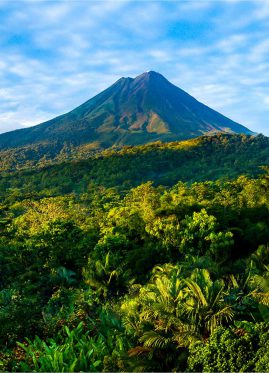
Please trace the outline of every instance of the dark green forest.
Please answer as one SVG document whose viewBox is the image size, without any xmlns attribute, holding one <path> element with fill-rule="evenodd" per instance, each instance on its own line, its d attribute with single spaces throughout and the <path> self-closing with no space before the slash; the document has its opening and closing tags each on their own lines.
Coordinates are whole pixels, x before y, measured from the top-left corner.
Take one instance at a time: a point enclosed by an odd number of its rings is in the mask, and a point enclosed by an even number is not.
<svg viewBox="0 0 269 373">
<path fill-rule="evenodd" d="M 9 371 L 77 372 L 82 371 L 185 371 L 190 372 L 269 371 L 269 169 L 269 139 L 263 136 L 217 135 L 183 142 L 150 144 L 141 146 L 106 150 L 97 154 L 84 148 L 72 149 L 67 147 L 57 159 L 46 160 L 41 157 L 29 166 L 27 162 L 8 163 L 8 158 L 2 159 L 0 179 L 0 345 L 0 370 Z"/>
</svg>

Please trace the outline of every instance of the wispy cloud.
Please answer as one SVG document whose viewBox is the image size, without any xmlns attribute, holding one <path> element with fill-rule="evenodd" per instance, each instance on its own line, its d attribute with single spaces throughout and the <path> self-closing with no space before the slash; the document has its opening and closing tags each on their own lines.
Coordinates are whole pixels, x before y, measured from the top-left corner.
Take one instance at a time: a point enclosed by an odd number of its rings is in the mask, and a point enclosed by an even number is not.
<svg viewBox="0 0 269 373">
<path fill-rule="evenodd" d="M 269 26 L 267 22 L 269 11 L 269 1 L 179 1 L 99 1 L 32 1 L 0 1 L 0 132 L 38 123 L 70 110 L 99 92 L 122 76 L 134 76 L 146 70 L 157 70 L 177 85 L 194 95 L 199 100 L 256 131 L 261 131 L 269 135 L 266 123 L 269 112 L 269 68 L 268 60 L 269 42 Z"/>
</svg>

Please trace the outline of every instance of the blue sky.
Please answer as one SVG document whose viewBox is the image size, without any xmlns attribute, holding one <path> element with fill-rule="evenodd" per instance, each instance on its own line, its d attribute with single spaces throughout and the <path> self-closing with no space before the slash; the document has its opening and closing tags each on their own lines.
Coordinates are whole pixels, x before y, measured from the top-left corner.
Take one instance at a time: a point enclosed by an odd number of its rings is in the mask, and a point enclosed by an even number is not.
<svg viewBox="0 0 269 373">
<path fill-rule="evenodd" d="M 135 76 L 145 71 L 152 70 L 158 71 L 175 84 L 214 109 L 257 132 L 269 135 L 269 1 L 264 0 L 250 1 L 227 0 L 195 1 L 92 1 L 88 0 L 78 1 L 30 1 L 0 1 L 0 132 L 7 131 L 36 124 L 68 111 L 90 98 L 123 76 Z"/>
</svg>

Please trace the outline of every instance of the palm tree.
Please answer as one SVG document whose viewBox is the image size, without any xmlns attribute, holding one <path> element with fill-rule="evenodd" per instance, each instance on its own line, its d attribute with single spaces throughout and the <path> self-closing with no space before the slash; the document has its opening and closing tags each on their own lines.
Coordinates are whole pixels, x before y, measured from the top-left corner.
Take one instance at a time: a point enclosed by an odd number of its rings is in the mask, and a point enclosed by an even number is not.
<svg viewBox="0 0 269 373">
<path fill-rule="evenodd" d="M 183 289 L 185 301 L 181 303 L 182 315 L 184 314 L 189 323 L 195 325 L 199 333 L 202 338 L 207 338 L 217 326 L 221 325 L 224 322 L 232 321 L 234 315 L 231 304 L 228 304 L 225 300 L 225 298 L 228 293 L 228 288 L 225 289 L 225 284 L 223 280 L 212 281 L 209 271 L 205 269 L 195 269 L 189 278 L 185 280 L 186 287 Z"/>
<path fill-rule="evenodd" d="M 225 297 L 228 292 L 223 281 L 221 280 L 212 281 L 209 273 L 206 269 L 195 269 L 188 279 L 184 279 L 184 273 L 181 266 L 168 264 L 161 267 L 155 267 L 152 278 L 149 284 L 139 289 L 138 295 L 132 298 L 128 298 L 122 305 L 123 318 L 126 326 L 134 333 L 138 336 L 145 347 L 164 348 L 172 344 L 178 347 L 186 347 L 200 339 L 207 338 L 212 331 L 219 325 L 232 319 L 233 315 L 232 306 L 225 301 Z"/>
<path fill-rule="evenodd" d="M 249 294 L 258 302 L 258 306 L 260 314 L 263 320 L 268 322 L 269 320 L 269 266 L 264 266 L 265 270 L 263 274 L 261 275 L 255 275 L 251 277 L 250 281 L 253 291 Z"/>
<path fill-rule="evenodd" d="M 135 335 L 141 345 L 137 346 L 129 351 L 131 357 L 138 356 L 144 359 L 144 369 L 147 369 L 147 363 L 150 359 L 151 369 L 154 361 L 154 369 L 166 371 L 173 369 L 176 361 L 180 364 L 181 356 L 181 352 L 186 353 L 184 347 L 188 345 L 199 337 L 194 326 L 182 321 L 180 313 L 180 305 L 183 295 L 184 281 L 182 277 L 180 266 L 174 266 L 169 263 L 161 267 L 155 267 L 150 283 L 140 288 L 136 286 L 136 295 L 131 298 L 126 298 L 121 307 L 124 325 L 131 335 Z M 182 365 L 178 368 L 182 371 Z"/>
<path fill-rule="evenodd" d="M 85 281 L 90 287 L 96 291 L 97 295 L 107 298 L 109 296 L 118 295 L 122 293 L 132 281 L 130 277 L 130 271 L 124 269 L 124 262 L 122 265 L 116 264 L 117 260 L 114 260 L 113 254 L 109 252 L 105 255 L 104 261 L 100 260 L 94 261 L 89 260 L 88 266 L 83 269 L 83 274 Z"/>
<path fill-rule="evenodd" d="M 69 287 L 75 284 L 76 284 L 77 280 L 76 279 L 76 273 L 62 266 L 61 266 L 54 270 L 53 273 L 53 280 L 56 285 L 61 286 Z"/>
</svg>

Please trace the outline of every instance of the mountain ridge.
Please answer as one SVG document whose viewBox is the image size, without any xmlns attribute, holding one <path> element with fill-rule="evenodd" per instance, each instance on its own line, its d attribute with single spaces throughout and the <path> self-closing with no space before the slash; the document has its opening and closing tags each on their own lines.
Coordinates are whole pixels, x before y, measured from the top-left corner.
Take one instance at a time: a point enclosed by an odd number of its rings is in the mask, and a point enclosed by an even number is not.
<svg viewBox="0 0 269 373">
<path fill-rule="evenodd" d="M 116 149 L 110 148 L 96 154 L 92 154 L 82 147 L 78 151 L 76 147 L 70 152 L 63 152 L 52 162 L 40 161 L 36 163 L 25 165 L 16 169 L 5 169 L 1 167 L 2 159 L 0 161 L 1 176 L 0 181 L 0 189 L 5 190 L 3 198 L 7 198 L 12 190 L 16 193 L 24 190 L 25 194 L 40 191 L 40 187 L 44 188 L 44 196 L 48 192 L 46 188 L 51 184 L 53 190 L 58 190 L 56 194 L 71 193 L 78 191 L 86 192 L 88 186 L 94 184 L 102 186 L 117 187 L 123 190 L 134 187 L 144 182 L 151 181 L 156 185 L 171 186 L 180 181 L 187 182 L 196 182 L 220 179 L 226 180 L 235 178 L 241 175 L 247 175 L 253 177 L 263 173 L 262 169 L 268 165 L 269 155 L 269 138 L 262 135 L 253 136 L 222 134 L 218 134 L 211 136 L 203 136 L 185 141 L 165 143 L 159 142 L 136 146 L 126 146 Z"/>
</svg>

